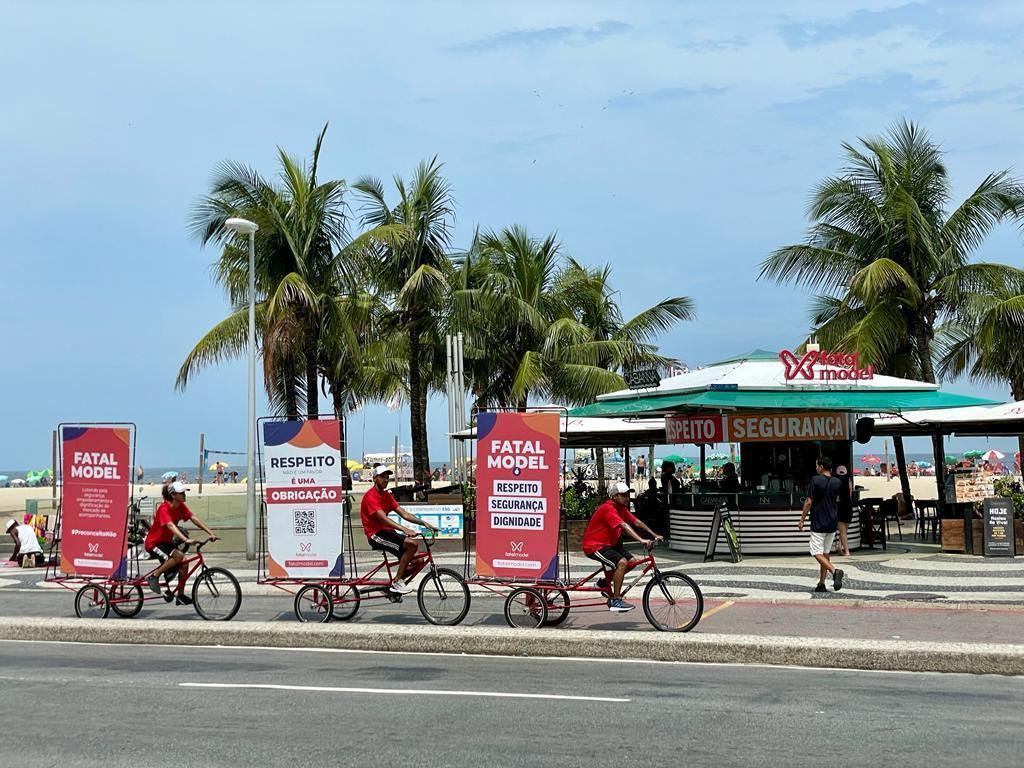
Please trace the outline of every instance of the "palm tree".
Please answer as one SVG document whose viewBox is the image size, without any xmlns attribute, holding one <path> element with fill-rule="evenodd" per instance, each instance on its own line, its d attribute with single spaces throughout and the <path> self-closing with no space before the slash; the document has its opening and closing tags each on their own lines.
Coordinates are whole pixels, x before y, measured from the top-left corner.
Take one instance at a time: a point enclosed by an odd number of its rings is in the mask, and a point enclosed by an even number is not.
<svg viewBox="0 0 1024 768">
<path fill-rule="evenodd" d="M 933 347 L 936 325 L 960 307 L 969 296 L 998 289 L 1020 271 L 998 264 L 970 262 L 971 253 L 981 244 L 991 228 L 1020 203 L 1022 186 L 1005 171 L 989 174 L 955 210 L 950 211 L 951 187 L 940 149 L 920 127 L 904 120 L 893 127 L 885 138 L 860 139 L 860 148 L 843 143 L 847 164 L 840 176 L 826 178 L 815 190 L 808 213 L 813 223 L 806 243 L 779 248 L 762 263 L 760 277 L 807 286 L 822 292 L 812 303 L 813 335 L 826 346 L 857 352 L 863 360 L 889 373 L 934 382 Z"/>
<path fill-rule="evenodd" d="M 587 359 L 606 370 L 625 371 L 647 365 L 663 368 L 679 361 L 659 355 L 654 341 L 658 336 L 670 330 L 680 322 L 694 320 L 696 316 L 692 299 L 682 296 L 668 298 L 642 311 L 628 320 L 624 320 L 611 281 L 611 266 L 588 268 L 571 259 L 568 266 L 559 277 L 559 287 L 571 310 L 574 323 L 578 324 L 580 342 L 565 351 L 571 359 Z M 570 387 L 559 392 L 564 402 L 575 404 L 586 402 Z M 604 484 L 604 454 L 598 450 L 597 472 L 599 483 Z"/>
<path fill-rule="evenodd" d="M 246 318 L 248 262 L 246 238 L 226 232 L 223 224 L 229 217 L 244 217 L 260 225 L 255 238 L 258 330 L 263 350 L 265 384 L 272 403 L 290 418 L 297 418 L 300 406 L 304 404 L 309 418 L 315 418 L 318 410 L 318 373 L 322 364 L 319 348 L 325 298 L 335 294 L 341 278 L 346 276 L 348 254 L 339 247 L 346 237 L 345 182 L 339 181 L 319 182 L 317 176 L 320 153 L 327 125 L 317 138 L 309 166 L 278 149 L 280 172 L 278 183 L 270 182 L 245 165 L 228 161 L 217 167 L 210 194 L 199 201 L 191 217 L 191 228 L 204 245 L 213 241 L 222 246 L 221 256 L 215 267 L 215 278 L 224 287 L 235 310 L 206 334 L 185 358 L 175 383 L 183 390 L 191 376 L 205 365 L 242 354 L 247 343 Z"/>
<path fill-rule="evenodd" d="M 451 265 L 448 256 L 455 212 L 452 190 L 441 174 L 442 165 L 436 157 L 419 164 L 409 184 L 397 176 L 393 179 L 398 198 L 394 206 L 388 203 L 382 181 L 372 177 L 361 178 L 353 187 L 364 203 L 362 223 L 373 228 L 386 228 L 394 234 L 393 238 L 370 249 L 370 277 L 380 292 L 392 300 L 398 326 L 405 336 L 407 374 L 414 476 L 418 483 L 429 470 L 429 448 L 427 439 L 426 410 L 429 385 L 436 377 L 432 367 L 435 357 L 424 344 L 437 315 L 443 314 Z"/>
<path fill-rule="evenodd" d="M 961 308 L 958 316 L 940 328 L 938 339 L 940 348 L 939 373 L 944 377 L 956 377 L 966 374 L 972 379 L 978 382 L 1008 384 L 1011 395 L 1015 401 L 1024 400 L 1024 346 L 1020 341 L 1024 336 L 1024 284 L 1006 285 L 993 293 L 973 295 Z M 1024 457 L 1024 435 L 1018 436 L 1019 448 Z"/>
<path fill-rule="evenodd" d="M 461 267 L 461 281 L 454 295 L 457 322 L 466 336 L 473 393 L 479 406 L 524 408 L 531 396 L 549 397 L 571 404 L 589 402 L 601 394 L 624 386 L 618 370 L 643 363 L 666 364 L 674 362 L 658 354 L 652 343 L 653 337 L 679 320 L 692 318 L 692 304 L 688 298 L 669 299 L 624 322 L 609 281 L 611 269 L 589 270 L 570 260 L 567 265 L 554 234 L 537 240 L 523 227 L 517 225 L 478 236 Z"/>
</svg>

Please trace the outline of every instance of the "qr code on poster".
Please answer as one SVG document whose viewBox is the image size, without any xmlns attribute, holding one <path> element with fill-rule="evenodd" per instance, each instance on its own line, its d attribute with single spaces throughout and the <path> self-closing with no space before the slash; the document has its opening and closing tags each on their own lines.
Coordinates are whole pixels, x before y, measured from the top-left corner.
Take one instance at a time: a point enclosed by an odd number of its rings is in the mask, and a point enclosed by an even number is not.
<svg viewBox="0 0 1024 768">
<path fill-rule="evenodd" d="M 293 529 L 295 535 L 316 535 L 316 514 L 314 510 L 293 510 Z"/>
</svg>

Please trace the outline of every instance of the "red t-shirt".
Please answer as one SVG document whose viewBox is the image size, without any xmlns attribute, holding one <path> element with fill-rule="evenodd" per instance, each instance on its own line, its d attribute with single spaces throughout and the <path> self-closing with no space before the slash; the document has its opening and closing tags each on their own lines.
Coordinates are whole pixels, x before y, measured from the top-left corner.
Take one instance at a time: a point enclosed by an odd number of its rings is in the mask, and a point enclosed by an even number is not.
<svg viewBox="0 0 1024 768">
<path fill-rule="evenodd" d="M 584 553 L 589 555 L 604 547 L 612 547 L 616 546 L 621 536 L 621 529 L 623 522 L 634 524 L 638 522 L 636 517 L 625 507 L 618 505 L 612 500 L 608 500 L 599 506 L 593 514 L 585 531 L 582 541 L 582 548 Z"/>
<path fill-rule="evenodd" d="M 399 506 L 393 495 L 387 491 L 381 492 L 374 484 L 364 495 L 361 502 L 360 513 L 365 535 L 368 539 L 375 534 L 390 527 L 380 521 L 374 513 L 382 510 L 386 516 L 390 512 L 396 510 Z"/>
<path fill-rule="evenodd" d="M 148 550 L 161 543 L 174 543 L 174 535 L 166 526 L 170 521 L 176 525 L 182 521 L 190 519 L 194 516 L 183 502 L 176 510 L 170 502 L 164 501 L 156 509 L 151 527 L 145 539 L 144 548 Z"/>
</svg>

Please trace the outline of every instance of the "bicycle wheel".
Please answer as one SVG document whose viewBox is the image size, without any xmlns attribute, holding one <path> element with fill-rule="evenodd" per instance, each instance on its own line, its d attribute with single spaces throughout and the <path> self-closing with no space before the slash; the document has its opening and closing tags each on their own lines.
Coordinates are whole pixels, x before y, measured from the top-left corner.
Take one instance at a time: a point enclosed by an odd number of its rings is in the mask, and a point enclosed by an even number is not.
<svg viewBox="0 0 1024 768">
<path fill-rule="evenodd" d="M 94 584 L 86 584 L 77 591 L 74 603 L 76 615 L 80 618 L 100 619 L 106 618 L 109 613 L 110 605 L 108 597 L 103 588 Z"/>
<path fill-rule="evenodd" d="M 512 628 L 525 628 L 532 629 L 541 627 L 547 619 L 548 612 L 545 600 L 539 591 L 530 587 L 518 587 L 509 594 L 504 603 L 504 613 L 506 621 Z"/>
<path fill-rule="evenodd" d="M 644 612 L 650 622 L 657 630 L 685 632 L 693 628 L 700 620 L 703 610 L 703 599 L 702 594 L 696 582 L 684 574 L 675 572 L 666 572 L 654 577 L 647 585 L 644 591 L 642 601 Z"/>
<path fill-rule="evenodd" d="M 420 582 L 417 593 L 417 602 L 421 613 L 428 622 L 437 625 L 458 625 L 469 612 L 471 599 L 469 589 L 461 575 L 453 570 L 445 568 L 440 568 L 433 572 L 428 572 Z"/>
<path fill-rule="evenodd" d="M 352 619 L 359 609 L 361 602 L 361 596 L 357 588 L 353 585 L 335 584 L 330 587 L 332 602 L 332 619 L 346 621 Z"/>
<path fill-rule="evenodd" d="M 544 623 L 545 626 L 555 626 L 559 625 L 565 621 L 569 614 L 570 608 L 570 600 L 568 592 L 563 589 L 545 589 L 543 592 L 545 598 L 547 610 L 547 617 Z"/>
<path fill-rule="evenodd" d="M 130 618 L 136 616 L 141 610 L 143 606 L 143 592 L 141 586 L 132 584 L 116 584 L 111 586 L 108 594 L 111 609 L 118 615 L 124 618 Z"/>
<path fill-rule="evenodd" d="M 207 620 L 226 621 L 234 617 L 239 609 L 241 601 L 241 590 L 237 579 L 226 569 L 214 567 L 206 569 L 195 579 L 192 590 L 192 598 L 194 607 L 199 616 Z"/>
<path fill-rule="evenodd" d="M 299 590 L 294 599 L 294 610 L 296 617 L 300 622 L 321 623 L 331 620 L 332 602 L 326 589 L 319 585 L 306 585 Z"/>
</svg>

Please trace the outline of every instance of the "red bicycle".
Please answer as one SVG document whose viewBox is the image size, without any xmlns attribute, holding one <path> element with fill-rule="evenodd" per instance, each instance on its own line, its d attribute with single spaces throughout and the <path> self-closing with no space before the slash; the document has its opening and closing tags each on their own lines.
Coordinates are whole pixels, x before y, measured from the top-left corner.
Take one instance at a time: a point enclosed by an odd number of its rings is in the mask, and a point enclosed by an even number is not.
<svg viewBox="0 0 1024 768">
<path fill-rule="evenodd" d="M 201 549 L 213 539 L 208 539 L 196 545 L 195 553 L 184 558 L 179 567 L 164 574 L 165 591 L 158 595 L 145 589 L 148 577 L 156 568 L 134 579 L 111 579 L 100 581 L 90 580 L 77 591 L 74 602 L 76 615 L 81 618 L 106 618 L 112 609 L 119 617 L 130 618 L 139 614 L 145 601 L 158 599 L 170 602 L 183 596 L 188 581 L 192 576 L 191 603 L 199 616 L 209 621 L 227 621 L 235 616 L 241 604 L 241 588 L 235 576 L 227 569 L 207 566 Z M 187 575 L 173 588 L 171 582 L 179 580 L 182 567 Z"/>
<path fill-rule="evenodd" d="M 507 623 L 514 628 L 534 628 L 558 625 L 565 621 L 571 608 L 606 606 L 611 595 L 607 585 L 611 584 L 611 573 L 602 566 L 580 580 L 565 582 L 540 582 L 529 585 L 516 586 L 505 599 L 504 614 Z M 623 585 L 622 593 L 623 597 L 650 574 L 642 595 L 642 607 L 649 622 L 660 631 L 686 632 L 696 626 L 703 614 L 703 596 L 697 583 L 684 573 L 672 571 L 663 572 L 658 568 L 652 547 L 648 547 L 646 556 L 629 561 L 627 573 L 636 572 L 635 578 Z M 570 593 L 594 594 L 596 598 L 570 603 Z M 487 582 L 472 582 L 488 588 Z M 604 580 L 603 586 L 598 580 L 599 575 Z"/>
<path fill-rule="evenodd" d="M 392 602 L 401 602 L 403 596 L 389 591 L 395 576 L 394 568 L 398 560 L 389 560 L 387 553 L 383 553 L 382 562 L 361 576 L 307 584 L 295 594 L 294 610 L 299 622 L 325 622 L 332 619 L 349 620 L 355 617 L 363 599 L 385 598 Z M 469 589 L 461 575 L 452 569 L 436 567 L 431 550 L 435 538 L 424 536 L 425 551 L 417 553 L 410 562 L 406 580 L 410 581 L 425 570 L 426 572 L 417 589 L 417 602 L 420 612 L 428 622 L 438 625 L 455 625 L 460 623 L 468 613 L 470 605 Z"/>
</svg>

